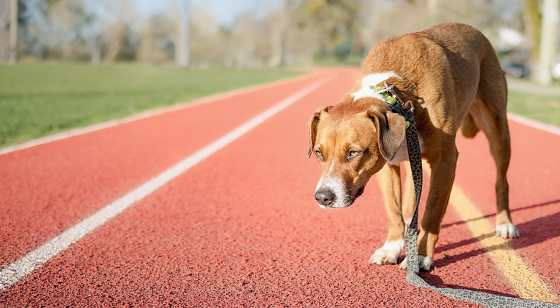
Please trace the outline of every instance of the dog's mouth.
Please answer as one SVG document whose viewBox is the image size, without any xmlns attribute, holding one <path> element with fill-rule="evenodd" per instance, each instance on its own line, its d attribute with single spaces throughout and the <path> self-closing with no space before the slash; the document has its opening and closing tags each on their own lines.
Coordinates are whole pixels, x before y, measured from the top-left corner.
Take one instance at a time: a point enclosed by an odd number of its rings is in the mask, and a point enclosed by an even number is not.
<svg viewBox="0 0 560 308">
<path fill-rule="evenodd" d="M 356 194 L 354 195 L 348 194 L 348 199 L 347 203 L 349 203 L 344 207 L 347 207 L 353 204 L 356 199 L 362 195 L 364 191 L 364 187 L 360 187 L 356 192 Z"/>
<path fill-rule="evenodd" d="M 362 195 L 364 191 L 364 187 L 360 187 L 355 194 L 348 192 L 339 197 L 336 193 L 329 189 L 321 189 L 317 190 L 315 194 L 315 198 L 318 204 L 323 208 L 343 208 L 351 206 L 358 197 Z"/>
<path fill-rule="evenodd" d="M 364 187 L 360 187 L 357 191 L 356 195 L 354 196 L 354 200 L 355 199 L 362 195 L 364 191 Z"/>
</svg>

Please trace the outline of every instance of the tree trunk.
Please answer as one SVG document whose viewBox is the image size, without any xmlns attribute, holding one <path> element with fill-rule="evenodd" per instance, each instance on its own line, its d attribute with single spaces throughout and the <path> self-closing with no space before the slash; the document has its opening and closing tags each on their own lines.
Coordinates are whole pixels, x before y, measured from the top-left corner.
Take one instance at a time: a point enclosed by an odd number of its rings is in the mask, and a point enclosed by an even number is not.
<svg viewBox="0 0 560 308">
<path fill-rule="evenodd" d="M 186 69 L 189 67 L 190 57 L 190 49 L 189 45 L 190 41 L 189 24 L 190 20 L 189 11 L 189 0 L 181 0 L 181 8 L 178 34 L 176 40 L 175 50 L 176 64 L 179 68 Z"/>
<path fill-rule="evenodd" d="M 9 59 L 9 64 L 15 64 L 17 60 L 17 44 L 18 22 L 18 5 L 17 0 L 10 0 L 10 36 Z"/>
<path fill-rule="evenodd" d="M 531 79 L 536 80 L 538 73 L 538 65 L 540 62 L 540 52 L 541 30 L 541 15 L 539 11 L 539 7 L 538 0 L 523 0 L 523 17 L 525 25 L 525 31 L 530 39 L 532 44 L 531 49 L 531 68 L 532 66 Z"/>
<path fill-rule="evenodd" d="M 104 62 L 109 63 L 113 63 L 116 59 L 122 47 L 122 43 L 125 25 L 122 17 L 119 17 L 117 23 L 113 26 L 111 30 L 112 32 L 110 36 L 110 40 L 108 44 L 107 52 L 104 58 Z"/>
<path fill-rule="evenodd" d="M 560 0 L 544 0 L 543 3 L 542 30 L 541 34 L 539 64 L 537 78 L 538 82 L 543 85 L 547 85 L 551 83 L 552 79 L 552 65 L 555 57 L 557 42 L 557 30 L 559 23 L 559 18 Z"/>
</svg>

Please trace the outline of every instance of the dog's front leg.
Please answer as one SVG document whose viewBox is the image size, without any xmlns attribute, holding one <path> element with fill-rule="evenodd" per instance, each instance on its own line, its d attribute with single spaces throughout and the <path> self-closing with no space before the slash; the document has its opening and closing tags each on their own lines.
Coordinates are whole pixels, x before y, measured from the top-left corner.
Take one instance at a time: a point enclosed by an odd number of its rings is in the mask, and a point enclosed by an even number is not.
<svg viewBox="0 0 560 308">
<path fill-rule="evenodd" d="M 387 164 L 376 174 L 383 198 L 388 220 L 388 233 L 386 241 L 382 248 L 378 249 L 370 258 L 370 262 L 378 265 L 391 264 L 396 264 L 401 253 L 404 247 L 404 224 L 401 206 L 402 200 L 401 189 L 400 166 L 395 166 Z"/>
<path fill-rule="evenodd" d="M 454 180 L 458 153 L 457 148 L 453 145 L 449 147 L 453 149 L 451 152 L 444 153 L 436 159 L 428 159 L 431 171 L 430 188 L 424 214 L 421 222 L 420 233 L 418 239 L 418 257 L 420 269 L 429 270 L 431 267 L 435 252 L 435 246 L 438 240 L 440 231 L 441 223 L 448 204 Z M 406 262 L 402 262 L 400 267 L 406 270 Z"/>
</svg>

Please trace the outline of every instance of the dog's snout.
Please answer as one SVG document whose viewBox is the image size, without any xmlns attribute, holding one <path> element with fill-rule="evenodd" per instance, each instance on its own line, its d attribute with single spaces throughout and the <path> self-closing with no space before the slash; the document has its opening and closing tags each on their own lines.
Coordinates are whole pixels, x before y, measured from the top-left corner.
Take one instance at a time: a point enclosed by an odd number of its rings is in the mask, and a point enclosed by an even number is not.
<svg viewBox="0 0 560 308">
<path fill-rule="evenodd" d="M 336 198 L 336 196 L 332 191 L 328 190 L 317 190 L 315 194 L 315 198 L 319 204 L 326 207 L 331 206 L 334 202 Z"/>
</svg>

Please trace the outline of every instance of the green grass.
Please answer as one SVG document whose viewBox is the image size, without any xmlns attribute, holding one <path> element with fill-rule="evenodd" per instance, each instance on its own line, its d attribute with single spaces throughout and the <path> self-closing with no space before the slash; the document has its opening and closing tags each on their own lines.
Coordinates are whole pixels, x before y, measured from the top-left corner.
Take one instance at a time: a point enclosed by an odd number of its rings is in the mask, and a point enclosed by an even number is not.
<svg viewBox="0 0 560 308">
<path fill-rule="evenodd" d="M 20 64 L 15 66 L 0 66 L 0 147 L 3 147 L 70 129 L 123 117 L 146 110 L 192 100 L 201 97 L 234 89 L 268 82 L 298 75 L 296 71 L 273 69 L 251 70 L 216 69 L 200 70 L 181 70 L 169 67 L 125 64 L 106 66 L 93 66 L 85 64 Z"/>
<path fill-rule="evenodd" d="M 517 93 L 510 90 L 508 98 L 508 111 L 515 114 L 541 122 L 549 124 L 560 128 L 560 96 L 549 96 L 525 94 Z"/>
</svg>

